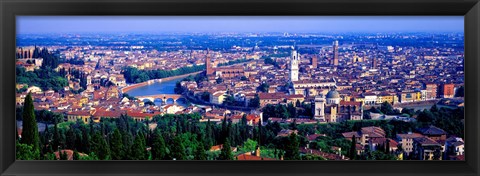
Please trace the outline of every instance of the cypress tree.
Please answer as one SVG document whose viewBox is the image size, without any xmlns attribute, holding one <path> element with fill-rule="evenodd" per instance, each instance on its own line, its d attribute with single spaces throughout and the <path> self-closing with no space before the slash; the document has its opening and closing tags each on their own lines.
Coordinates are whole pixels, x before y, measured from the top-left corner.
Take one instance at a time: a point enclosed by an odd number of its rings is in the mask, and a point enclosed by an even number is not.
<svg viewBox="0 0 480 176">
<path fill-rule="evenodd" d="M 352 160 L 354 160 L 356 155 L 356 139 L 355 135 L 353 135 L 352 140 L 350 151 L 349 152 L 351 161 Z"/>
<path fill-rule="evenodd" d="M 288 144 L 286 144 L 285 153 L 285 160 L 300 160 L 300 155 L 299 151 L 300 143 L 298 138 L 296 134 L 294 133 L 292 133 L 289 137 Z"/>
<path fill-rule="evenodd" d="M 80 133 L 76 132 L 75 134 L 76 138 L 75 136 L 75 142 L 74 149 L 82 151 L 83 150 L 82 145 L 83 147 L 82 136 Z"/>
<path fill-rule="evenodd" d="M 91 153 L 91 136 L 89 132 L 88 134 L 87 128 L 83 128 L 82 131 L 82 148 L 84 153 Z"/>
<path fill-rule="evenodd" d="M 233 154 L 232 154 L 230 142 L 228 138 L 227 138 L 221 150 L 221 152 L 219 156 L 220 159 L 223 160 L 233 160 Z"/>
<path fill-rule="evenodd" d="M 94 136 L 93 139 L 93 143 L 92 148 L 93 152 L 97 154 L 99 159 L 102 160 L 109 160 L 110 158 L 110 150 L 108 147 L 108 145 L 105 139 L 100 133 L 101 132 L 97 132 Z"/>
<path fill-rule="evenodd" d="M 178 135 L 176 136 L 175 136 L 173 140 L 173 144 L 171 148 L 171 155 L 177 160 L 184 160 L 186 159 L 186 155 L 185 146 L 180 136 Z"/>
<path fill-rule="evenodd" d="M 23 122 L 22 137 L 21 141 L 25 144 L 31 145 L 33 146 L 33 150 L 40 151 L 40 141 L 39 137 L 38 128 L 34 111 L 34 107 L 32 98 L 31 93 L 28 93 L 28 94 L 25 99 L 24 103 L 23 116 Z"/>
<path fill-rule="evenodd" d="M 147 155 L 145 143 L 145 139 L 143 135 L 143 133 L 138 133 L 136 137 L 135 138 L 134 143 L 131 148 L 131 153 L 130 151 L 131 156 L 130 156 L 132 160 L 145 160 L 147 159 Z"/>
<path fill-rule="evenodd" d="M 228 137 L 227 121 L 226 116 L 224 116 L 224 118 L 222 122 L 222 129 L 221 142 L 224 143 L 225 143 L 225 142 Z"/>
<path fill-rule="evenodd" d="M 155 160 L 162 160 L 166 158 L 166 145 L 162 135 L 160 134 L 159 130 L 155 130 L 157 131 L 153 134 L 153 141 L 151 149 L 152 154 L 152 158 Z"/>
<path fill-rule="evenodd" d="M 388 143 L 390 143 L 389 140 L 390 139 L 386 139 L 385 149 L 385 153 L 388 154 L 390 153 L 390 144 Z"/>
<path fill-rule="evenodd" d="M 63 151 L 59 151 L 59 159 L 62 160 L 68 160 L 68 155 L 64 149 Z"/>
<path fill-rule="evenodd" d="M 73 160 L 80 160 L 80 156 L 77 150 L 74 150 L 73 156 Z"/>
<path fill-rule="evenodd" d="M 67 132 L 66 142 L 67 148 L 72 149 L 76 149 L 74 148 L 75 146 L 76 136 L 74 132 L 73 126 L 70 126 L 69 130 Z"/>
<path fill-rule="evenodd" d="M 133 145 L 133 136 L 130 132 L 126 131 L 128 132 L 121 132 L 122 136 L 122 138 L 124 150 L 126 153 L 124 155 L 124 159 L 132 159 L 130 158 L 129 158 L 132 145 Z"/>
<path fill-rule="evenodd" d="M 262 134 L 263 134 L 261 122 L 260 120 L 258 123 L 258 145 L 260 146 L 262 143 L 262 139 L 261 141 L 262 138 Z"/>
<path fill-rule="evenodd" d="M 196 149 L 195 158 L 197 160 L 205 160 L 207 159 L 205 147 L 204 143 L 202 138 L 201 138 Z"/>
<path fill-rule="evenodd" d="M 122 136 L 118 128 L 116 129 L 115 129 L 112 136 L 110 140 L 110 144 L 111 156 L 113 160 L 121 160 L 124 156 L 125 155 L 123 142 L 122 140 Z"/>
</svg>

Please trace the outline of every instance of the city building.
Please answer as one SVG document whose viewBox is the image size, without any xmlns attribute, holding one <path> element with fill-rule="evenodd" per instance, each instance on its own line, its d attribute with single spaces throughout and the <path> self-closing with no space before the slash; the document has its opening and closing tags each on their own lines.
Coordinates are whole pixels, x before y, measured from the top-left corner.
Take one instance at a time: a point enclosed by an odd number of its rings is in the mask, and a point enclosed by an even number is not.
<svg viewBox="0 0 480 176">
<path fill-rule="evenodd" d="M 338 41 L 334 41 L 333 44 L 333 61 L 332 65 L 334 66 L 338 66 L 339 62 L 339 58 L 338 57 L 339 53 L 338 49 L 339 45 L 338 46 Z"/>
<path fill-rule="evenodd" d="M 439 88 L 439 96 L 437 97 L 444 98 L 453 98 L 455 94 L 455 85 L 451 83 L 447 84 L 442 84 Z"/>
<path fill-rule="evenodd" d="M 290 70 L 290 80 L 291 82 L 298 81 L 299 79 L 299 69 L 298 65 L 300 61 L 300 56 L 297 52 L 293 46 L 292 49 L 291 53 Z"/>
</svg>

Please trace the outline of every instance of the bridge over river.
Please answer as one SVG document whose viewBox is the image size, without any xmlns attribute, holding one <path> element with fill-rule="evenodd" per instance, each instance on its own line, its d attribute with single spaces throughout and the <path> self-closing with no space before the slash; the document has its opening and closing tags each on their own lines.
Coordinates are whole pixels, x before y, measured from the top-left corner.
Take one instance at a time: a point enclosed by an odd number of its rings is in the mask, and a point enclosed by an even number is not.
<svg viewBox="0 0 480 176">
<path fill-rule="evenodd" d="M 134 96 L 140 100 L 144 101 L 149 100 L 152 102 L 159 101 L 166 103 L 168 100 L 172 100 L 173 102 L 177 102 L 177 100 L 182 99 L 186 100 L 186 98 L 182 96 L 184 95 L 178 94 L 155 94 L 157 95 L 152 95 L 138 96 Z"/>
</svg>

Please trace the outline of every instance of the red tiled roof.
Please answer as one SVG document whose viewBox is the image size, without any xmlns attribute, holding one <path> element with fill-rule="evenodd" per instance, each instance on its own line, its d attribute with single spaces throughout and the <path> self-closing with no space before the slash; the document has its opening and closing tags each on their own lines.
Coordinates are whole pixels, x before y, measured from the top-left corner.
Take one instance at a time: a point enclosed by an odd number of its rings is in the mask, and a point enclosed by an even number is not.
<svg viewBox="0 0 480 176">
<path fill-rule="evenodd" d="M 122 116 L 120 115 L 126 112 L 124 111 L 107 111 L 102 109 L 98 109 L 98 111 L 97 109 L 93 116 L 96 117 L 108 117 L 113 118 L 118 117 Z"/>
<path fill-rule="evenodd" d="M 404 139 L 411 139 L 419 137 L 423 137 L 423 135 L 418 133 L 413 133 L 411 134 L 397 134 L 397 137 Z"/>
<path fill-rule="evenodd" d="M 309 141 L 313 141 L 317 138 L 321 136 L 327 136 L 324 134 L 313 134 L 311 135 L 307 135 L 306 137 Z"/>
<path fill-rule="evenodd" d="M 62 152 L 63 154 L 63 152 L 67 153 L 67 160 L 73 160 L 73 155 L 74 151 L 72 150 L 60 150 L 60 152 Z M 54 153 L 57 160 L 60 159 L 59 152 L 59 151 L 55 152 Z M 80 156 L 84 156 L 87 154 L 79 153 Z"/>
<path fill-rule="evenodd" d="M 246 116 L 246 118 L 248 121 L 252 120 L 256 120 L 260 118 L 260 116 L 252 114 L 250 114 Z"/>
<path fill-rule="evenodd" d="M 382 128 L 373 126 L 369 126 L 371 127 L 365 127 L 361 128 L 361 133 L 364 134 L 369 134 L 367 135 L 371 138 L 376 137 L 383 137 L 385 136 L 385 132 Z"/>
<path fill-rule="evenodd" d="M 259 98 L 262 99 L 280 99 L 285 97 L 285 94 L 283 93 L 259 93 Z"/>
<path fill-rule="evenodd" d="M 154 114 L 146 113 L 137 112 L 127 111 L 127 115 L 133 117 L 138 117 L 142 118 L 146 117 L 150 117 L 154 116 Z"/>
<path fill-rule="evenodd" d="M 351 132 L 348 132 L 342 133 L 343 137 L 350 139 L 355 135 L 355 138 L 360 138 L 361 136 L 361 134 L 355 131 Z"/>
<path fill-rule="evenodd" d="M 387 138 L 373 138 L 369 140 L 371 141 L 370 142 L 374 144 L 382 144 L 382 145 L 386 143 L 387 139 L 389 140 L 389 144 L 390 148 L 394 148 L 397 147 L 398 143 L 395 141 L 391 139 Z"/>
<path fill-rule="evenodd" d="M 273 158 L 266 158 L 253 155 L 241 154 L 237 156 L 237 160 L 277 160 Z"/>
<path fill-rule="evenodd" d="M 422 145 L 441 145 L 434 140 L 427 137 L 417 137 L 419 138 L 414 138 L 413 140 L 418 143 Z"/>
<path fill-rule="evenodd" d="M 211 147 L 210 150 L 211 151 L 217 151 L 222 149 L 223 148 L 223 144 L 219 144 L 221 145 L 216 145 Z"/>
<path fill-rule="evenodd" d="M 70 111 L 72 112 L 68 112 L 67 115 L 71 115 L 84 116 L 89 116 L 91 115 L 89 111 Z"/>
</svg>

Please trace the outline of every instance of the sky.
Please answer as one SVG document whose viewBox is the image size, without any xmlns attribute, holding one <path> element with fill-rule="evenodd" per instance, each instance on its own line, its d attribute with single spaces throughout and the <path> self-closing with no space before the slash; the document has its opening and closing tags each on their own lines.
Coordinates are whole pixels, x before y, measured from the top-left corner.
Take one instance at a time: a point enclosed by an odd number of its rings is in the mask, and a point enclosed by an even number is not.
<svg viewBox="0 0 480 176">
<path fill-rule="evenodd" d="M 92 33 L 99 32 L 106 33 L 129 32 L 141 33 L 144 32 L 152 33 L 171 32 L 288 32 L 292 33 L 296 32 L 300 33 L 304 32 L 333 33 L 358 32 L 377 32 L 381 33 L 390 32 L 464 32 L 464 16 L 241 16 L 243 17 L 235 16 L 17 16 L 17 34 L 65 33 Z"/>
</svg>

